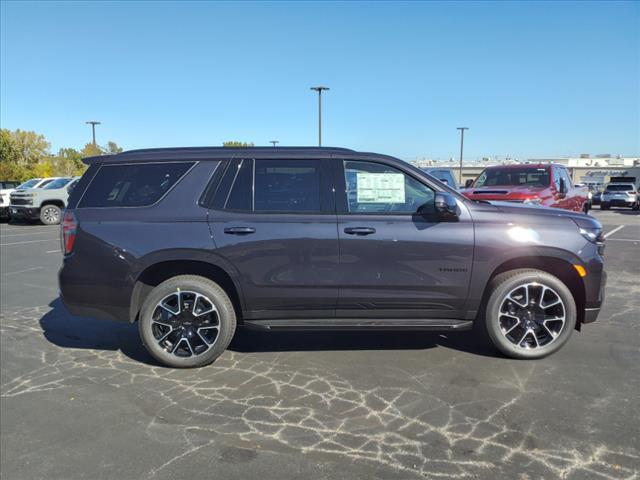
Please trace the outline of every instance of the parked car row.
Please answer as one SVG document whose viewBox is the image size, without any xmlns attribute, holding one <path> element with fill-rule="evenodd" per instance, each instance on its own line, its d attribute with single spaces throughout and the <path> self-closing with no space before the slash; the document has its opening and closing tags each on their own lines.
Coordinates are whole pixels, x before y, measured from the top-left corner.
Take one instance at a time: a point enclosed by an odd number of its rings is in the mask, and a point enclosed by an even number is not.
<svg viewBox="0 0 640 480">
<path fill-rule="evenodd" d="M 52 177 L 48 178 L 37 178 L 31 179 L 19 185 L 15 182 L 1 182 L 2 188 L 0 192 L 0 213 L 3 219 L 9 219 L 38 220 L 47 225 L 59 224 L 62 218 L 62 213 L 66 207 L 69 194 L 78 181 L 80 177 Z"/>
</svg>

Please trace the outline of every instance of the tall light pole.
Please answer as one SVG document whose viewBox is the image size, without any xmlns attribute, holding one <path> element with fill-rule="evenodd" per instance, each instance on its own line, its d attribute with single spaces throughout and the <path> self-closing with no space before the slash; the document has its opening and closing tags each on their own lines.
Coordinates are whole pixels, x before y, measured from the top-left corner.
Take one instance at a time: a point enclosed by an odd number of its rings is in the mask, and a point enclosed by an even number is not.
<svg viewBox="0 0 640 480">
<path fill-rule="evenodd" d="M 90 124 L 92 127 L 92 133 L 93 143 L 92 141 L 94 148 L 96 145 L 95 126 L 101 124 L 101 122 L 97 121 L 87 121 L 86 124 Z"/>
<path fill-rule="evenodd" d="M 318 86 L 316 87 L 311 87 L 310 89 L 318 92 L 318 146 L 322 146 L 322 91 L 326 91 L 331 90 L 327 87 L 323 86 Z"/>
<path fill-rule="evenodd" d="M 460 155 L 459 176 L 459 180 L 462 185 L 462 179 L 463 179 L 462 175 L 463 167 L 463 155 L 464 135 L 464 131 L 470 129 L 467 127 L 457 127 L 458 131 L 459 129 L 461 134 L 460 141 Z"/>
<path fill-rule="evenodd" d="M 280 142 L 277 140 L 272 140 L 268 142 L 270 143 L 274 146 L 272 147 L 276 147 L 276 145 Z"/>
</svg>

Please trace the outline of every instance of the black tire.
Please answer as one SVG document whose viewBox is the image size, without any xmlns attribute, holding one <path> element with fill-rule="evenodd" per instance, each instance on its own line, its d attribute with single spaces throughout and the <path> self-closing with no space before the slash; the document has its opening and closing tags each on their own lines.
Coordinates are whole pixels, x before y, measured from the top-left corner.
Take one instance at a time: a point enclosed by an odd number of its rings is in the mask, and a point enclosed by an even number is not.
<svg viewBox="0 0 640 480">
<path fill-rule="evenodd" d="M 543 271 L 532 269 L 511 270 L 495 277 L 490 286 L 490 295 L 487 303 L 483 322 L 487 335 L 495 347 L 508 357 L 519 359 L 536 359 L 544 357 L 557 351 L 568 341 L 575 327 L 577 315 L 575 301 L 568 287 L 556 277 Z M 505 318 L 504 314 L 500 315 L 500 308 L 507 300 L 507 296 L 528 283 L 532 289 L 542 286 L 547 288 L 561 299 L 562 303 L 559 307 L 547 307 L 551 308 L 562 308 L 565 319 L 556 336 L 547 335 L 551 340 L 547 343 L 539 346 L 521 346 L 523 342 L 518 345 L 507 338 L 505 331 L 499 322 Z M 531 336 L 525 340 L 531 342 Z M 534 338 L 536 345 L 538 344 L 538 339 Z M 546 331 L 539 329 L 546 335 Z"/>
<path fill-rule="evenodd" d="M 636 211 L 640 210 L 640 201 L 637 202 L 633 205 L 632 210 Z"/>
<path fill-rule="evenodd" d="M 158 361 L 164 365 L 177 368 L 188 368 L 205 366 L 211 363 L 225 351 L 232 339 L 236 329 L 236 315 L 233 305 L 226 292 L 216 283 L 206 278 L 193 275 L 180 275 L 172 278 L 155 287 L 145 300 L 140 312 L 138 323 L 140 336 L 147 351 Z M 167 297 L 178 292 L 194 292 L 203 296 L 214 305 L 217 314 L 219 329 L 215 339 L 207 351 L 199 354 L 193 354 L 193 349 L 188 345 L 192 355 L 184 357 L 171 353 L 160 345 L 157 338 L 154 334 L 154 323 L 153 316 L 160 302 Z M 174 343 L 179 344 L 182 339 Z"/>
<path fill-rule="evenodd" d="M 610 207 L 609 204 L 605 203 L 601 203 L 600 208 L 600 210 L 609 210 Z"/>
<path fill-rule="evenodd" d="M 583 206 L 582 210 L 584 214 L 588 214 L 590 207 L 589 203 L 585 203 Z"/>
<path fill-rule="evenodd" d="M 41 207 L 40 214 L 40 220 L 43 224 L 48 225 L 56 225 L 60 223 L 62 218 L 62 209 L 55 205 L 49 204 Z"/>
</svg>

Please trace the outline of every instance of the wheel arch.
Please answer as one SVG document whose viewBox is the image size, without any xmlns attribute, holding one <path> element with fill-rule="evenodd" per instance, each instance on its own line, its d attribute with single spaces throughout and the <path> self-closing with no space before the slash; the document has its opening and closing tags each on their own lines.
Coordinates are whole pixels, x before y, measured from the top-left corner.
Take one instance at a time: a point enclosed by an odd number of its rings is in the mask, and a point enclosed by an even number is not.
<svg viewBox="0 0 640 480">
<path fill-rule="evenodd" d="M 491 274 L 483 292 L 482 301 L 483 309 L 491 293 L 491 285 L 494 278 L 498 275 L 505 272 L 513 270 L 530 268 L 540 270 L 555 276 L 567 286 L 575 299 L 577 315 L 576 322 L 576 329 L 580 331 L 580 326 L 584 319 L 584 312 L 586 301 L 586 295 L 584 283 L 571 263 L 564 259 L 556 257 L 546 256 L 523 256 L 510 259 L 505 261 L 496 267 Z"/>
<path fill-rule="evenodd" d="M 41 208 L 47 205 L 54 205 L 62 209 L 63 211 L 65 208 L 65 204 L 62 200 L 56 199 L 48 199 L 41 202 Z"/>
<path fill-rule="evenodd" d="M 129 319 L 132 323 L 136 321 L 142 306 L 145 300 L 154 287 L 171 278 L 180 275 L 198 275 L 209 279 L 215 282 L 223 288 L 231 300 L 235 310 L 238 324 L 242 324 L 242 306 L 241 291 L 227 270 L 221 266 L 206 261 L 189 259 L 172 259 L 156 262 L 145 267 L 137 277 L 131 293 Z"/>
</svg>

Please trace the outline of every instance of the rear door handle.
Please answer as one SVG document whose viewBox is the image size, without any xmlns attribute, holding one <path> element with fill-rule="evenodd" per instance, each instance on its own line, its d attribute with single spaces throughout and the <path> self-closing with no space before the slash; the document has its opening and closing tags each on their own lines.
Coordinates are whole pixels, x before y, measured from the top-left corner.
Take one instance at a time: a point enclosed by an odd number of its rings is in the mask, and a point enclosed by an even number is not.
<svg viewBox="0 0 640 480">
<path fill-rule="evenodd" d="M 229 234 L 240 235 L 244 235 L 251 234 L 255 233 L 256 229 L 252 227 L 229 227 L 224 229 L 224 233 Z"/>
<path fill-rule="evenodd" d="M 373 234 L 376 232 L 375 228 L 367 227 L 348 227 L 343 229 L 346 234 L 355 235 L 368 235 Z"/>
</svg>

